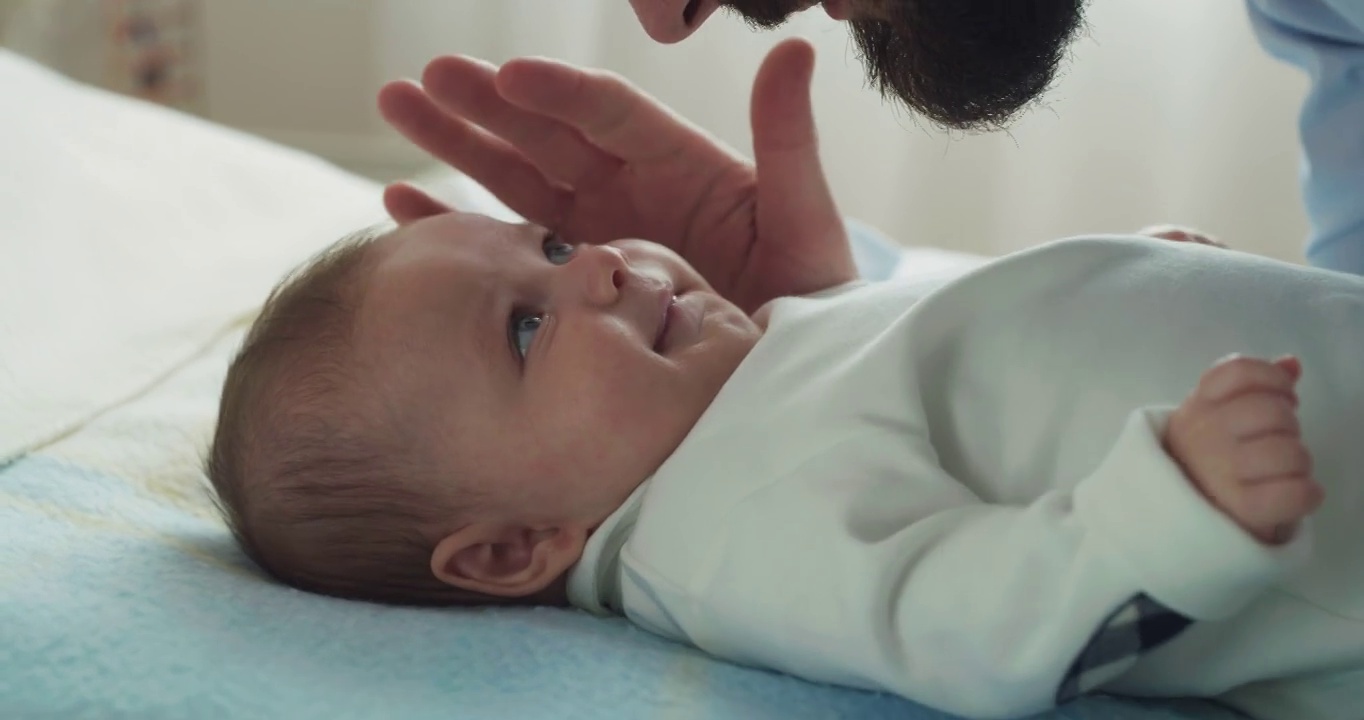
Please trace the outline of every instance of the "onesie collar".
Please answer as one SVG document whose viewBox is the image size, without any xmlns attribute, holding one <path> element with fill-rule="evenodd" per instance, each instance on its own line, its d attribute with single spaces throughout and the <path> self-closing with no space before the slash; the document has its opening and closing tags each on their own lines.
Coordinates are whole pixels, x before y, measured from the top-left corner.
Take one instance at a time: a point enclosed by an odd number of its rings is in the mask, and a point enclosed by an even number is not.
<svg viewBox="0 0 1364 720">
<path fill-rule="evenodd" d="M 621 615 L 624 611 L 621 593 L 620 551 L 633 530 L 649 480 L 637 487 L 621 506 L 609 516 L 591 535 L 585 545 L 582 556 L 576 565 L 570 570 L 567 587 L 568 598 L 571 605 L 597 615 Z"/>
</svg>

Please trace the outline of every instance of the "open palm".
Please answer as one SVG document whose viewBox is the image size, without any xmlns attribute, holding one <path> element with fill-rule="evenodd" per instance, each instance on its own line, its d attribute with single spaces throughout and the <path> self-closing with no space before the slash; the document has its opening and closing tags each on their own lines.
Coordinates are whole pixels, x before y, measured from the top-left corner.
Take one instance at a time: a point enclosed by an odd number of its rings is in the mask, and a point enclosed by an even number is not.
<svg viewBox="0 0 1364 720">
<path fill-rule="evenodd" d="M 421 83 L 393 82 L 380 91 L 379 104 L 384 117 L 412 142 L 476 180 L 524 218 L 563 233 L 570 241 L 597 243 L 631 236 L 666 244 L 692 263 L 716 289 L 750 312 L 774 297 L 813 292 L 856 277 L 845 231 L 821 170 L 809 93 L 814 53 L 808 44 L 794 39 L 771 50 L 755 80 L 752 111 L 756 166 L 617 76 L 540 58 L 518 58 L 499 68 L 458 55 L 438 58 L 426 66 Z M 432 200 L 413 187 L 401 184 L 388 188 L 385 203 L 396 220 L 430 213 Z"/>
</svg>

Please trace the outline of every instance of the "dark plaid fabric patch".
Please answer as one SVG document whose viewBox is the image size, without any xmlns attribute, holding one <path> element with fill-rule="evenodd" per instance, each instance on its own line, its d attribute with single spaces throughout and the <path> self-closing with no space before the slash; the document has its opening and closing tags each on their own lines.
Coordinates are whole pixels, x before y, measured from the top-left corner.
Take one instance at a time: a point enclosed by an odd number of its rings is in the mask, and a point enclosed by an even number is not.
<svg viewBox="0 0 1364 720">
<path fill-rule="evenodd" d="M 1192 624 L 1192 620 L 1168 608 L 1144 594 L 1140 594 L 1114 611 L 1092 636 L 1068 670 L 1056 692 L 1055 701 L 1059 705 L 1101 688 L 1134 666 L 1140 656 L 1168 642 Z"/>
</svg>

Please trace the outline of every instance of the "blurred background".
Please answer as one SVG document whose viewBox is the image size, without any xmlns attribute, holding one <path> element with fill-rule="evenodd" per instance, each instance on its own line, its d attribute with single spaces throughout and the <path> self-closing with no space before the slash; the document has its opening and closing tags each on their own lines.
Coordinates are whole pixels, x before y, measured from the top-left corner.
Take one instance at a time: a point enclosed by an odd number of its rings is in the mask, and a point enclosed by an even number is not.
<svg viewBox="0 0 1364 720">
<path fill-rule="evenodd" d="M 431 161 L 388 130 L 373 107 L 374 91 L 389 78 L 416 76 L 427 59 L 442 53 L 468 53 L 496 62 L 522 54 L 547 55 L 618 71 L 743 153 L 749 153 L 747 102 L 751 79 L 766 49 L 783 37 L 800 34 L 814 42 L 819 52 L 814 93 L 826 167 L 842 209 L 904 242 L 994 255 L 1076 233 L 1129 231 L 1151 223 L 1186 223 L 1216 234 L 1237 248 L 1298 262 L 1306 229 L 1297 187 L 1296 113 L 1307 83 L 1297 72 L 1266 57 L 1253 39 L 1242 3 L 1231 0 L 1091 0 L 1088 29 L 1047 103 L 1002 135 L 965 136 L 928 129 L 868 90 L 847 33 L 816 8 L 776 32 L 757 34 L 735 18 L 717 15 L 694 38 L 675 46 L 656 46 L 640 30 L 626 0 L 0 0 L 0 41 L 81 80 L 163 103 L 324 156 L 338 165 L 381 180 L 414 175 L 428 169 Z"/>
</svg>

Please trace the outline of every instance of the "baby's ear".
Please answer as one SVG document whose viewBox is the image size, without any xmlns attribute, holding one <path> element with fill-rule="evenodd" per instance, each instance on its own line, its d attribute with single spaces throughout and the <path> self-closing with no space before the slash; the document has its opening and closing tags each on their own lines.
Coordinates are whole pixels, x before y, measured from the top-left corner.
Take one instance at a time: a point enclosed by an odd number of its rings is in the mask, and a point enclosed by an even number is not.
<svg viewBox="0 0 1364 720">
<path fill-rule="evenodd" d="M 383 202 L 386 210 L 392 219 L 401 226 L 432 216 L 453 212 L 454 208 L 429 194 L 425 191 L 409 183 L 399 182 L 388 185 L 383 192 Z"/>
<path fill-rule="evenodd" d="M 442 539 L 431 554 L 431 569 L 437 578 L 448 584 L 470 591 L 499 597 L 516 598 L 529 596 L 543 591 L 567 572 L 580 558 L 587 539 L 587 532 L 569 528 L 548 528 L 540 529 L 483 523 L 474 523 L 465 526 Z"/>
</svg>

